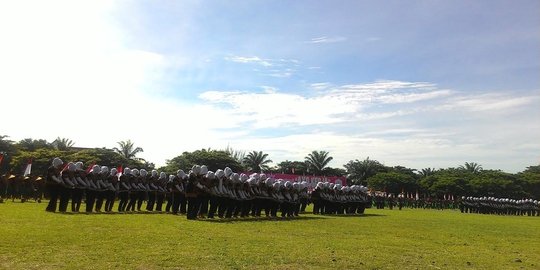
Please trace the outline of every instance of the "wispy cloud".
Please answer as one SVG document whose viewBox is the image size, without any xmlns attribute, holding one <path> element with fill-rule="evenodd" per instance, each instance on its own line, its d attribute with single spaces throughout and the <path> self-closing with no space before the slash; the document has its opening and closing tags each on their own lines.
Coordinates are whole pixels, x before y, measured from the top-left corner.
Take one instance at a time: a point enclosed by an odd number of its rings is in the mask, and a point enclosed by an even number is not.
<svg viewBox="0 0 540 270">
<path fill-rule="evenodd" d="M 332 84 L 328 82 L 324 82 L 322 83 L 314 83 L 310 84 L 310 88 L 317 91 L 324 90 L 325 90 L 331 87 L 332 85 Z"/>
<path fill-rule="evenodd" d="M 250 57 L 242 56 L 229 56 L 224 58 L 226 59 L 224 60 L 240 63 L 252 63 L 261 65 L 267 67 L 273 66 L 273 64 L 269 62 L 271 61 L 264 59 L 259 58 L 261 57 L 253 56 L 248 56 Z"/>
<path fill-rule="evenodd" d="M 338 36 L 329 37 L 325 36 L 320 36 L 322 37 L 317 37 L 313 38 L 306 43 L 310 43 L 315 44 L 322 43 L 334 43 L 346 41 L 347 39 L 346 37 Z"/>
<path fill-rule="evenodd" d="M 338 123 L 354 119 L 369 120 L 399 116 L 417 112 L 417 108 L 402 108 L 395 110 L 370 112 L 369 108 L 378 104 L 389 104 L 412 103 L 420 101 L 445 97 L 451 94 L 451 90 L 440 90 L 433 84 L 417 82 L 385 81 L 379 81 L 374 83 L 364 84 L 348 85 L 332 88 L 329 82 L 311 84 L 311 88 L 319 90 L 315 96 L 305 96 L 289 93 L 281 93 L 276 91 L 261 93 L 257 93 L 241 91 L 226 92 L 218 91 L 210 91 L 200 94 L 200 98 L 212 104 L 229 106 L 234 114 L 242 115 L 250 119 L 249 122 L 254 128 L 274 127 L 296 125 L 308 125 Z M 262 102 L 271 106 L 261 107 Z"/>
</svg>

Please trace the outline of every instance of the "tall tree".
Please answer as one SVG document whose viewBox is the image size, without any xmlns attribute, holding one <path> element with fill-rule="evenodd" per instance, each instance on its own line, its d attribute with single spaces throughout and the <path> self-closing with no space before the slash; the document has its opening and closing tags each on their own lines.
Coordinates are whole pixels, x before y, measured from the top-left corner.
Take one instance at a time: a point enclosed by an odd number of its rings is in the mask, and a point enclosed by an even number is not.
<svg viewBox="0 0 540 270">
<path fill-rule="evenodd" d="M 266 157 L 269 155 L 260 151 L 252 151 L 247 154 L 244 159 L 244 163 L 245 165 L 250 171 L 258 173 L 268 170 L 269 168 L 268 164 L 274 162 Z"/>
<path fill-rule="evenodd" d="M 35 151 L 39 149 L 53 149 L 52 145 L 45 140 L 43 139 L 35 139 L 27 138 L 20 141 L 15 145 L 18 149 L 18 150 L 27 151 Z"/>
<path fill-rule="evenodd" d="M 333 157 L 329 156 L 329 152 L 325 151 L 313 151 L 307 155 L 305 158 L 305 162 L 307 163 L 308 167 L 312 173 L 319 175 L 321 175 L 323 172 L 325 168 L 332 159 L 333 161 Z"/>
<path fill-rule="evenodd" d="M 226 167 L 230 167 L 233 171 L 238 172 L 243 172 L 244 169 L 240 163 L 232 157 L 225 151 L 201 149 L 193 152 L 185 152 L 178 156 L 166 161 L 166 165 L 158 170 L 164 171 L 168 173 L 176 173 L 177 169 L 182 169 L 187 173 L 191 168 L 194 164 L 203 165 L 207 165 L 208 169 L 212 171 L 216 171 L 218 169 L 223 169 Z"/>
<path fill-rule="evenodd" d="M 373 160 L 368 157 L 361 161 L 358 160 L 350 161 L 344 166 L 347 170 L 348 176 L 352 183 L 356 184 L 360 184 L 367 185 L 367 179 L 373 176 L 379 172 L 387 172 L 388 168 L 376 160 Z"/>
<path fill-rule="evenodd" d="M 71 140 L 70 139 L 57 137 L 52 143 L 51 143 L 54 148 L 58 150 L 65 151 L 69 150 L 74 144 L 75 143 Z"/>
<path fill-rule="evenodd" d="M 246 156 L 245 151 L 238 150 L 232 149 L 228 144 L 227 147 L 223 151 L 229 154 L 229 155 L 240 163 L 243 163 L 245 156 Z"/>
<path fill-rule="evenodd" d="M 136 157 L 137 154 L 144 151 L 141 147 L 135 147 L 133 142 L 130 141 L 132 140 L 126 140 L 128 141 L 123 141 L 117 142 L 120 148 L 114 147 L 113 149 L 123 156 L 127 159 L 140 159 Z"/>
<path fill-rule="evenodd" d="M 422 178 L 427 177 L 434 174 L 437 171 L 433 168 L 431 168 L 427 167 L 429 168 L 424 168 L 419 171 L 418 173 Z"/>
<path fill-rule="evenodd" d="M 458 167 L 461 169 L 472 173 L 477 173 L 483 170 L 482 166 L 477 163 L 473 162 L 465 162 L 465 164 Z"/>
<path fill-rule="evenodd" d="M 286 160 L 277 164 L 277 168 L 276 168 L 278 173 L 294 174 L 299 175 L 303 175 L 307 173 L 307 165 L 305 162 L 301 161 L 292 161 Z"/>
</svg>

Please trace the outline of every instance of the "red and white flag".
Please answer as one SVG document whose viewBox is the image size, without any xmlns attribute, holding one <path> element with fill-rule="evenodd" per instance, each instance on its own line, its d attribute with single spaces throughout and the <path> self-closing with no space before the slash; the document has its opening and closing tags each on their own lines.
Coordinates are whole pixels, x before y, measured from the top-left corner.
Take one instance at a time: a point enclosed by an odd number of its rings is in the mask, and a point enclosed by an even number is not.
<svg viewBox="0 0 540 270">
<path fill-rule="evenodd" d="M 4 156 L 4 155 L 0 153 L 0 164 L 1 166 Z"/>
<path fill-rule="evenodd" d="M 28 164 L 26 166 L 25 170 L 23 174 L 24 177 L 29 176 L 31 173 L 32 160 L 31 158 L 28 162 Z"/>
<path fill-rule="evenodd" d="M 87 174 L 89 174 L 91 171 L 93 167 L 96 163 L 95 162 L 93 163 L 88 167 L 87 166 L 86 173 Z"/>
</svg>

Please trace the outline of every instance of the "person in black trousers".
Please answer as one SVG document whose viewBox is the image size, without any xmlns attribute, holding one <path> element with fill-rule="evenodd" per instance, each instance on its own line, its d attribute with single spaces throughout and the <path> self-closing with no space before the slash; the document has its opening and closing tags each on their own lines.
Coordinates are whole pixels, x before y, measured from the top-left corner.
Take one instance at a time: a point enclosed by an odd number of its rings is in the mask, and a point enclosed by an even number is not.
<svg viewBox="0 0 540 270">
<path fill-rule="evenodd" d="M 50 200 L 46 208 L 46 211 L 55 212 L 57 207 L 57 202 L 59 198 L 63 183 L 61 179 L 60 174 L 63 164 L 63 161 L 58 157 L 53 159 L 52 164 L 47 170 L 46 179 L 46 188 L 49 192 Z"/>
</svg>

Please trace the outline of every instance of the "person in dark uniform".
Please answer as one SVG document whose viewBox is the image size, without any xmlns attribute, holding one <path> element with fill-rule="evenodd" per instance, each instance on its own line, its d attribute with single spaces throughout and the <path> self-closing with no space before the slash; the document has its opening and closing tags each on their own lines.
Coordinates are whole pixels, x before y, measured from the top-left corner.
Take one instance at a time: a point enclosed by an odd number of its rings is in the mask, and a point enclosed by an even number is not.
<svg viewBox="0 0 540 270">
<path fill-rule="evenodd" d="M 157 184 L 158 189 L 156 195 L 156 207 L 155 211 L 160 212 L 162 212 L 163 208 L 163 203 L 165 199 L 166 193 L 167 183 L 168 181 L 167 176 L 165 172 L 161 172 L 158 179 Z"/>
<path fill-rule="evenodd" d="M 131 186 L 130 181 L 129 175 L 131 173 L 129 168 L 125 168 L 119 178 L 118 187 L 118 195 L 119 199 L 118 212 L 123 213 L 127 210 L 126 209 L 128 203 Z"/>
<path fill-rule="evenodd" d="M 137 211 L 140 212 L 142 211 L 142 206 L 147 197 L 148 188 L 147 183 L 147 172 L 145 169 L 141 169 L 139 174 L 137 178 L 138 178 L 138 182 L 139 190 L 137 197 Z"/>
<path fill-rule="evenodd" d="M 106 183 L 107 179 L 109 176 L 109 168 L 106 166 L 101 166 L 100 171 L 100 173 L 97 182 L 96 200 L 95 207 L 95 212 L 100 213 L 103 206 L 104 200 L 105 202 L 108 186 Z"/>
<path fill-rule="evenodd" d="M 204 188 L 202 189 L 200 195 L 199 193 L 200 207 L 198 213 L 199 218 L 205 218 L 208 213 L 210 195 L 207 191 L 209 186 L 210 186 L 210 181 L 207 177 L 208 169 L 206 165 L 202 165 L 201 170 L 199 174 L 199 182 Z"/>
<path fill-rule="evenodd" d="M 105 199 L 106 199 L 105 204 L 105 212 L 109 213 L 112 212 L 113 207 L 116 196 L 116 193 L 118 189 L 118 181 L 117 170 L 116 168 L 112 168 L 108 176 L 104 178 L 105 186 L 106 184 Z"/>
<path fill-rule="evenodd" d="M 48 169 L 46 175 L 46 188 L 49 192 L 50 200 L 45 210 L 51 212 L 56 212 L 57 204 L 63 183 L 60 176 L 60 172 L 63 165 L 63 161 L 58 157 L 53 159 L 52 164 Z"/>
<path fill-rule="evenodd" d="M 92 213 L 95 204 L 97 193 L 99 189 L 98 184 L 98 179 L 101 177 L 100 174 L 101 169 L 99 165 L 94 165 L 92 168 L 91 173 L 87 175 L 87 184 L 88 188 L 86 191 L 86 213 Z"/>
<path fill-rule="evenodd" d="M 83 196 L 87 187 L 86 173 L 84 169 L 83 168 L 83 164 L 82 162 L 78 162 L 73 165 L 75 165 L 74 178 L 73 183 L 75 184 L 75 188 L 72 191 L 72 212 L 79 212 L 82 201 Z M 72 170 L 72 168 L 70 169 L 68 164 L 68 170 Z"/>
<path fill-rule="evenodd" d="M 172 207 L 172 211 L 171 209 L 172 214 L 177 215 L 179 211 L 181 198 L 181 195 L 184 191 L 181 180 L 181 178 L 178 174 L 176 175 L 171 175 L 173 174 L 169 175 L 169 179 L 172 183 L 172 187 L 171 194 L 173 202 Z"/>
<path fill-rule="evenodd" d="M 200 172 L 200 165 L 194 165 L 189 175 L 189 176 L 186 188 L 186 196 L 188 203 L 187 208 L 187 219 L 192 220 L 197 219 L 197 216 L 200 205 L 200 202 L 198 197 L 201 189 L 197 186 L 202 186 L 199 182 L 198 176 Z"/>
<path fill-rule="evenodd" d="M 130 185 L 129 202 L 127 205 L 127 207 L 126 211 L 129 212 L 134 212 L 136 207 L 138 197 L 138 193 L 140 190 L 140 186 L 138 185 L 138 181 L 137 177 L 138 173 L 138 169 L 135 168 L 130 170 L 129 181 Z"/>
<path fill-rule="evenodd" d="M 157 184 L 158 178 L 158 174 L 157 170 L 152 170 L 151 173 L 150 177 L 148 179 L 148 200 L 146 210 L 150 212 L 154 211 L 154 206 L 156 201 L 157 191 L 158 189 Z"/>
</svg>

